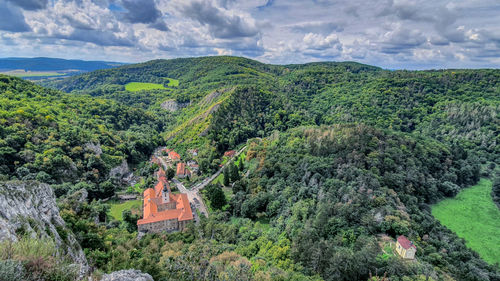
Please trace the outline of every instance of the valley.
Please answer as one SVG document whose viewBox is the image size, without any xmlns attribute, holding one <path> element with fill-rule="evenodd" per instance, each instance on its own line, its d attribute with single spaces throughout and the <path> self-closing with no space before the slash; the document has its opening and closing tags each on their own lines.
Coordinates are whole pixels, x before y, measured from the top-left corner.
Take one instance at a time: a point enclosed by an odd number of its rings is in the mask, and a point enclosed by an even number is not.
<svg viewBox="0 0 500 281">
<path fill-rule="evenodd" d="M 135 269 L 151 275 L 154 280 L 381 280 L 386 276 L 393 280 L 500 280 L 494 237 L 500 237 L 493 207 L 490 182 L 498 178 L 500 90 L 500 71 L 496 69 L 420 71 L 392 71 L 353 62 L 332 62 L 285 65 L 266 64 L 241 57 L 214 56 L 153 61 L 84 73 L 63 79 L 34 83 L 0 74 L 0 181 L 12 183 L 41 182 L 52 189 L 61 218 L 84 252 L 89 264 L 89 275 L 99 276 L 125 269 Z M 185 193 L 195 218 L 179 231 L 138 234 L 137 221 L 143 218 L 143 193 L 158 184 L 160 167 L 164 172 L 174 198 Z M 393 249 L 397 240 L 416 250 L 414 258 L 405 259 Z"/>
</svg>

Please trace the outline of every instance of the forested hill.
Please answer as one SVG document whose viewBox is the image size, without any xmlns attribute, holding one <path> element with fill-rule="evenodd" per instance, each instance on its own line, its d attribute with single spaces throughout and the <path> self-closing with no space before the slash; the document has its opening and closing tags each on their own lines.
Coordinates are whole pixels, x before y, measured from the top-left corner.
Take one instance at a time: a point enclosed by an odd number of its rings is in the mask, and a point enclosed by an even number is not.
<svg viewBox="0 0 500 281">
<path fill-rule="evenodd" d="M 36 180 L 51 184 L 58 184 L 57 188 L 62 193 L 82 188 L 88 189 L 91 198 L 105 198 L 113 195 L 116 187 L 109 175 L 110 170 L 125 161 L 131 164 L 137 164 L 147 159 L 152 151 L 161 143 L 158 132 L 162 130 L 162 126 L 153 115 L 142 110 L 121 105 L 113 101 L 94 98 L 84 95 L 73 95 L 47 89 L 17 78 L 0 75 L 0 180 Z"/>
<path fill-rule="evenodd" d="M 146 236 L 137 241 L 134 231 L 137 214 L 126 213 L 123 223 L 110 222 L 106 214 L 106 202 L 78 203 L 68 199 L 62 207 L 65 219 L 77 236 L 93 266 L 102 271 L 136 268 L 149 273 L 157 280 L 380 280 L 386 275 L 392 280 L 500 280 L 499 265 L 488 265 L 460 239 L 432 217 L 429 206 L 493 174 L 500 162 L 500 70 L 391 71 L 352 62 L 293 65 L 271 65 L 236 57 L 204 57 L 187 59 L 159 60 L 88 73 L 44 84 L 68 93 L 45 89 L 17 79 L 2 76 L 2 110 L 1 153 L 4 177 L 50 180 L 53 186 L 70 194 L 74 185 L 92 190 L 95 198 L 105 197 L 110 180 L 101 174 L 124 159 L 138 166 L 136 174 L 153 173 L 154 165 L 145 164 L 146 156 L 155 145 L 165 144 L 180 153 L 183 159 L 198 161 L 200 173 L 192 181 L 207 179 L 229 160 L 222 155 L 229 149 L 246 148 L 241 159 L 229 164 L 223 175 L 202 191 L 211 210 L 209 217 L 179 233 Z M 396 256 L 391 246 L 398 235 L 407 235 L 418 248 L 415 262 L 406 262 Z M 79 168 L 69 179 L 57 174 L 69 159 Z M 95 143 L 101 144 L 102 155 L 98 157 L 90 151 Z M 186 185 L 192 184 L 191 179 L 183 179 Z M 197 148 L 197 156 L 188 151 Z M 60 188 L 67 183 L 71 188 Z"/>
<path fill-rule="evenodd" d="M 162 103 L 171 99 L 184 106 L 182 110 L 168 114 L 169 119 L 166 137 L 176 142 L 200 144 L 206 143 L 208 139 L 215 141 L 220 152 L 239 144 L 251 137 L 264 137 L 274 130 L 282 131 L 301 125 L 315 125 L 360 122 L 382 128 L 427 135 L 449 143 L 459 142 L 462 146 L 478 151 L 480 156 L 490 160 L 499 159 L 500 145 L 498 113 L 500 106 L 500 70 L 387 71 L 376 67 L 351 62 L 339 63 L 330 62 L 295 65 L 270 65 L 239 57 L 203 57 L 169 60 L 158 60 L 106 70 L 101 70 L 61 80 L 48 85 L 68 92 L 83 93 L 119 101 L 126 104 L 151 110 L 160 110 Z M 158 83 L 163 89 L 132 91 L 126 90 L 125 85 L 131 82 Z M 178 85 L 168 85 L 171 79 L 178 80 Z"/>
<path fill-rule="evenodd" d="M 16 70 L 35 71 L 54 71 L 71 70 L 84 72 L 116 67 L 124 64 L 116 62 L 94 61 L 72 60 L 53 58 L 38 57 L 36 58 L 0 58 L 0 71 Z"/>
</svg>

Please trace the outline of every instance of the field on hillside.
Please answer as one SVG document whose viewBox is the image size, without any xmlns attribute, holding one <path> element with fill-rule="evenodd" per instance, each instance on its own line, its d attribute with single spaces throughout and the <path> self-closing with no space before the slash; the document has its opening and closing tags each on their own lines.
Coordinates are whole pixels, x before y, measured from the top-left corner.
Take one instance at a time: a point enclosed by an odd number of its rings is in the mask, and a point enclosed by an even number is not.
<svg viewBox="0 0 500 281">
<path fill-rule="evenodd" d="M 132 92 L 144 90 L 162 89 L 166 89 L 165 88 L 162 84 L 150 83 L 135 82 L 131 82 L 125 85 L 125 89 L 128 91 L 132 91 Z"/>
<path fill-rule="evenodd" d="M 467 246 L 478 252 L 483 259 L 491 264 L 500 263 L 500 210 L 494 205 L 491 195 L 492 181 L 483 178 L 478 184 L 469 188 L 463 190 L 454 198 L 444 200 L 433 206 L 432 213 L 440 222 L 459 236 L 467 241 Z"/>
<path fill-rule="evenodd" d="M 133 208 L 140 208 L 142 204 L 142 200 L 130 200 L 132 201 L 127 201 L 123 203 L 111 203 L 110 215 L 115 219 L 120 221 L 123 220 L 122 213 L 125 210 L 130 210 Z"/>
<path fill-rule="evenodd" d="M 168 86 L 171 87 L 178 87 L 179 85 L 179 80 L 174 79 L 170 78 L 165 78 L 169 80 Z"/>
</svg>

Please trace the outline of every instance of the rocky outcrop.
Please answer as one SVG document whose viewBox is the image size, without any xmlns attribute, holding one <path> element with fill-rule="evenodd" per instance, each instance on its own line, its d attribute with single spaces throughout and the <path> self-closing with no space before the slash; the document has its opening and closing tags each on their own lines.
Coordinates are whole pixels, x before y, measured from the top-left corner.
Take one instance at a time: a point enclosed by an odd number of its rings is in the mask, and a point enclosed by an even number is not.
<svg viewBox="0 0 500 281">
<path fill-rule="evenodd" d="M 85 146 L 84 146 L 86 150 L 93 152 L 96 156 L 100 156 L 102 153 L 102 149 L 100 145 L 101 144 L 87 143 L 86 142 Z"/>
<path fill-rule="evenodd" d="M 126 160 L 123 160 L 121 164 L 111 169 L 109 173 L 109 177 L 113 179 L 120 180 L 121 184 L 131 186 L 135 185 L 138 181 L 138 177 L 133 174 L 134 173 L 130 171 L 130 169 Z"/>
<path fill-rule="evenodd" d="M 17 241 L 21 235 L 28 235 L 35 239 L 40 238 L 49 238 L 53 240 L 60 251 L 60 255 L 66 255 L 77 264 L 81 265 L 82 273 L 87 271 L 87 261 L 81 248 L 72 233 L 65 225 L 64 221 L 59 214 L 59 210 L 56 204 L 55 196 L 51 187 L 45 184 L 34 181 L 10 181 L 10 182 L 0 182 L 0 241 L 6 240 Z"/>
<path fill-rule="evenodd" d="M 125 176 L 130 172 L 128 164 L 126 160 L 123 160 L 121 164 L 120 165 L 115 167 L 110 170 L 109 175 L 110 178 L 121 179 Z"/>
<path fill-rule="evenodd" d="M 217 90 L 212 92 L 204 97 L 200 102 L 200 106 L 203 107 L 211 104 L 215 101 L 223 94 L 234 89 L 235 88 L 222 88 L 224 89 L 219 89 Z"/>
<path fill-rule="evenodd" d="M 167 100 L 165 101 L 160 105 L 162 109 L 172 112 L 174 112 L 187 106 L 189 104 L 187 103 L 179 103 L 175 100 L 171 99 L 172 100 Z"/>
<path fill-rule="evenodd" d="M 131 270 L 122 270 L 110 273 L 111 274 L 104 274 L 101 280 L 102 281 L 154 281 L 150 274 L 140 272 L 142 271 L 136 270 L 135 270 L 129 269 Z"/>
</svg>

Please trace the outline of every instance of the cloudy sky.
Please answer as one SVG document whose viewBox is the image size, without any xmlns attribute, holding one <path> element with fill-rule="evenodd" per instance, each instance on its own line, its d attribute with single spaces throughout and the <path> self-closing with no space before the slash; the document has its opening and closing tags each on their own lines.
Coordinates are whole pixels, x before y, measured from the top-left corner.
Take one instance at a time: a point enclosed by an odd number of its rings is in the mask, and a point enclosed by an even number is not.
<svg viewBox="0 0 500 281">
<path fill-rule="evenodd" d="M 119 0 L 0 0 L 0 57 L 28 57 L 41 56 L 95 60 L 138 62 L 159 58 L 168 58 L 213 55 L 232 55 L 249 57 L 264 62 L 281 64 L 317 61 L 356 61 L 392 69 L 401 68 L 411 69 L 500 67 L 500 0 L 431 0 L 427 1 L 393 0 Z"/>
</svg>

